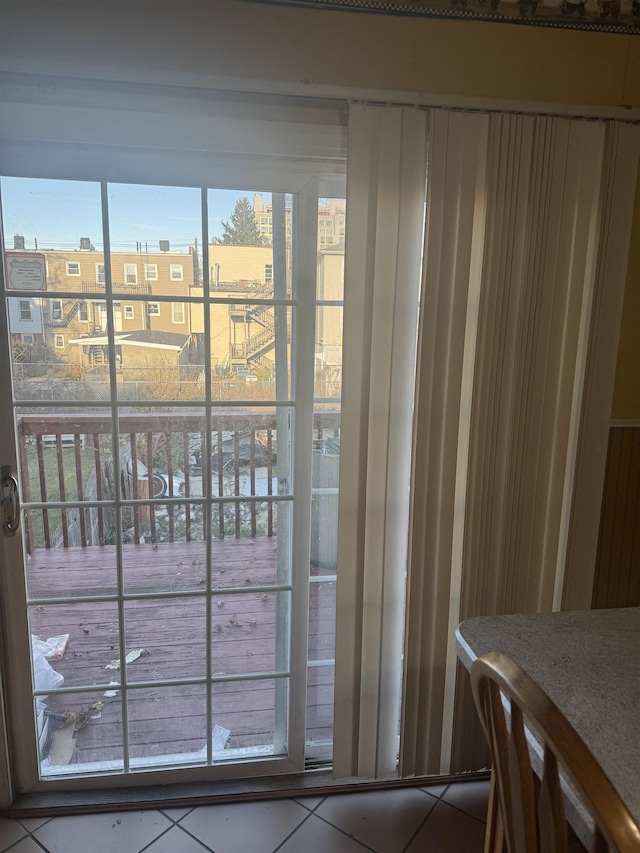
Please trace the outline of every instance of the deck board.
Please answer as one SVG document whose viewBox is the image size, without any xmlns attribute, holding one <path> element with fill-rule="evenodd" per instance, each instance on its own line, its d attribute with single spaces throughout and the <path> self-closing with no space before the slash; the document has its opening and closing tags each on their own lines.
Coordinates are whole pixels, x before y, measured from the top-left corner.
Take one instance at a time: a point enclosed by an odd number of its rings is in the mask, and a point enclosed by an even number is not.
<svg viewBox="0 0 640 853">
<path fill-rule="evenodd" d="M 164 599 L 135 599 L 125 601 L 125 649 L 144 649 L 144 653 L 127 667 L 129 689 L 127 706 L 130 755 L 135 758 L 197 752 L 206 746 L 206 690 L 204 685 L 163 686 L 165 680 L 205 676 L 206 627 L 206 542 L 196 541 L 123 546 L 123 580 L 125 593 L 180 592 L 176 597 Z M 104 668 L 119 655 L 118 612 L 116 602 L 103 601 L 54 603 L 46 602 L 30 606 L 31 633 L 43 639 L 68 633 L 70 637 L 63 659 L 51 665 L 64 676 L 66 686 L 90 685 L 92 689 L 80 694 L 50 694 L 46 701 L 51 731 L 62 724 L 64 713 L 86 711 L 94 702 L 102 702 L 100 716 L 89 720 L 76 735 L 76 762 L 122 760 L 122 696 L 106 697 L 111 682 L 119 682 L 120 672 Z M 285 608 L 287 594 L 257 589 L 278 582 L 275 538 L 212 540 L 212 675 L 222 676 L 264 673 L 277 669 L 275 627 L 277 599 Z M 62 595 L 103 595 L 117 592 L 116 546 L 83 548 L 38 549 L 27 561 L 27 583 L 30 600 L 57 598 Z M 276 679 L 256 681 L 215 683 L 212 687 L 212 722 L 230 730 L 229 749 L 273 744 Z M 324 660 L 333 657 L 335 641 L 335 583 L 311 583 L 309 659 Z M 307 736 L 312 742 L 331 738 L 333 706 L 333 666 L 309 668 Z M 136 682 L 158 681 L 153 688 L 135 688 Z M 238 587 L 242 592 L 230 593 L 229 587 Z"/>
</svg>

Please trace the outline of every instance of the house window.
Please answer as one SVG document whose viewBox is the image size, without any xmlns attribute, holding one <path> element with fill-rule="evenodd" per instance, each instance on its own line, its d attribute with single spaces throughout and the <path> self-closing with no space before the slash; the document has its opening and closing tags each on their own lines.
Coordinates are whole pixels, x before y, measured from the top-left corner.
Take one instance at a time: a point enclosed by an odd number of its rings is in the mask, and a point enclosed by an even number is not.
<svg viewBox="0 0 640 853">
<path fill-rule="evenodd" d="M 264 271 L 264 275 L 265 283 L 273 282 L 273 264 L 265 264 Z"/>
<path fill-rule="evenodd" d="M 19 306 L 20 312 L 20 320 L 25 322 L 31 321 L 32 317 L 31 306 L 29 300 L 20 300 Z"/>
<path fill-rule="evenodd" d="M 145 272 L 145 279 L 148 281 L 154 281 L 158 280 L 158 269 L 157 264 L 145 264 L 144 268 Z"/>
<path fill-rule="evenodd" d="M 104 284 L 105 282 L 105 267 L 104 263 L 96 263 L 96 279 L 97 283 Z"/>
<path fill-rule="evenodd" d="M 81 322 L 88 322 L 89 317 L 88 312 L 88 306 L 86 301 L 82 301 L 79 306 L 78 317 Z"/>
<path fill-rule="evenodd" d="M 182 264 L 170 264 L 170 277 L 172 281 L 183 281 L 183 268 Z"/>
<path fill-rule="evenodd" d="M 124 264 L 125 283 L 128 285 L 133 285 L 137 284 L 137 264 Z"/>
<path fill-rule="evenodd" d="M 175 324 L 184 324 L 185 318 L 184 303 L 172 303 L 171 307 L 172 311 L 172 322 Z"/>
<path fill-rule="evenodd" d="M 147 314 L 150 316 L 160 316 L 160 304 L 157 302 L 149 302 L 147 305 Z"/>
<path fill-rule="evenodd" d="M 60 334 L 56 334 L 55 336 L 54 334 L 54 344 L 55 348 L 59 349 L 64 348 L 65 345 L 64 336 Z"/>
<path fill-rule="evenodd" d="M 66 276 L 74 276 L 79 277 L 81 273 L 80 272 L 80 266 L 79 262 L 66 262 Z"/>
<path fill-rule="evenodd" d="M 29 344 L 33 344 L 34 340 L 34 336 L 31 334 L 24 334 L 23 333 L 22 338 L 23 343 Z"/>
<path fill-rule="evenodd" d="M 134 318 L 134 306 L 130 305 L 125 305 L 124 308 L 124 318 L 127 320 L 133 320 Z"/>
<path fill-rule="evenodd" d="M 52 300 L 51 305 L 51 318 L 52 322 L 60 322 L 62 319 L 62 300 Z"/>
</svg>

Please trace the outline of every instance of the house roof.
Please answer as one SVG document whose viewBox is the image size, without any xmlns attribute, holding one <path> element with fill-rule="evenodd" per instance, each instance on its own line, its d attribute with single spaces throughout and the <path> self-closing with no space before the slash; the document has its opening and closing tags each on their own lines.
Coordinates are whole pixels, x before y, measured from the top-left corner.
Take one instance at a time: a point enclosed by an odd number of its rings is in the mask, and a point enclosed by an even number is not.
<svg viewBox="0 0 640 853">
<path fill-rule="evenodd" d="M 188 342 L 189 336 L 185 334 L 180 333 L 146 330 L 141 330 L 126 334 L 123 338 L 118 337 L 118 344 L 123 345 L 144 346 L 175 349 L 182 350 Z"/>
<path fill-rule="evenodd" d="M 123 346 L 135 346 L 182 351 L 189 340 L 189 336 L 185 334 L 169 332 L 146 330 L 141 330 L 128 333 L 117 332 L 114 337 L 116 345 Z M 92 345 L 108 345 L 108 337 L 102 333 L 98 335 L 89 335 L 69 340 L 69 344 Z"/>
</svg>

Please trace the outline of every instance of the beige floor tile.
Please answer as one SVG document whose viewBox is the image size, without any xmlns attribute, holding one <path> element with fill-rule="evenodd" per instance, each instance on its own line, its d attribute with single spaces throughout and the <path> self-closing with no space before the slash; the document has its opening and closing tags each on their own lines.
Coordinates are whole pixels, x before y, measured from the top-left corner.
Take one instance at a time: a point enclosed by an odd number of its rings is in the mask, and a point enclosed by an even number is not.
<svg viewBox="0 0 640 853">
<path fill-rule="evenodd" d="M 435 785 L 424 785 L 420 786 L 422 790 L 438 798 L 440 798 L 447 789 L 448 785 L 444 784 L 437 784 Z"/>
<path fill-rule="evenodd" d="M 206 853 L 210 848 L 206 847 L 183 830 L 178 826 L 174 826 L 170 830 L 155 841 L 147 848 L 145 848 L 145 853 Z"/>
<path fill-rule="evenodd" d="M 165 808 L 161 809 L 161 812 L 175 822 L 179 821 L 184 817 L 191 811 L 193 807 L 187 807 L 185 808 Z"/>
<path fill-rule="evenodd" d="M 30 836 L 27 836 L 9 849 L 9 853 L 43 853 L 42 847 L 33 840 Z"/>
<path fill-rule="evenodd" d="M 30 832 L 32 832 L 50 820 L 52 818 L 48 817 L 26 818 L 20 819 L 20 822 L 24 828 Z"/>
<path fill-rule="evenodd" d="M 434 797 L 417 788 L 399 788 L 394 790 L 373 791 L 329 796 L 315 813 L 350 836 L 381 853 L 401 853 L 415 832 L 438 802 Z"/>
<path fill-rule="evenodd" d="M 180 822 L 181 826 L 205 844 L 212 847 L 218 853 L 271 853 L 309 815 L 309 811 L 299 804 L 287 799 L 214 806 L 202 806 L 195 809 Z"/>
<path fill-rule="evenodd" d="M 128 812 L 73 816 L 55 818 L 33 832 L 33 836 L 51 853 L 132 853 L 138 853 L 172 825 L 170 820 L 159 812 L 151 810 L 143 812 Z"/>
<path fill-rule="evenodd" d="M 312 814 L 292 836 L 278 849 L 278 853 L 369 853 L 369 848 L 365 847 L 354 839 L 347 836 L 314 814 Z"/>
<path fill-rule="evenodd" d="M 20 823 L 16 820 L 11 820 L 0 817 L 0 851 L 3 851 L 21 838 L 27 835 L 26 831 Z"/>
<path fill-rule="evenodd" d="M 312 811 L 318 807 L 323 801 L 325 798 L 324 796 L 320 797 L 314 797 L 308 796 L 306 797 L 297 797 L 293 798 L 296 802 L 304 806 L 308 809 Z"/>
<path fill-rule="evenodd" d="M 450 803 L 470 815 L 482 821 L 486 821 L 489 793 L 489 781 L 467 782 L 463 782 L 451 785 L 442 798 L 446 802 Z"/>
<path fill-rule="evenodd" d="M 439 801 L 432 812 L 406 850 L 406 853 L 424 853 L 429 850 L 435 853 L 482 853 L 484 846 L 485 825 L 480 821 L 465 814 L 444 802 Z"/>
</svg>

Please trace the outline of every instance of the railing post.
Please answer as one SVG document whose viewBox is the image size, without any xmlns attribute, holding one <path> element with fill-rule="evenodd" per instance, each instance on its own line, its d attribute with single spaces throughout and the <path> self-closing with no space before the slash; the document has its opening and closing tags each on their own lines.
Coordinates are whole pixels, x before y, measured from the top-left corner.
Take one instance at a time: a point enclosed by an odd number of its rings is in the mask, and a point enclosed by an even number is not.
<svg viewBox="0 0 640 853">
<path fill-rule="evenodd" d="M 28 503 L 31 499 L 31 493 L 29 475 L 28 457 L 26 443 L 26 439 L 23 427 L 22 416 L 18 415 L 16 421 L 18 437 L 19 459 L 20 470 L 19 473 L 19 481 L 21 485 L 22 495 L 22 503 Z M 30 555 L 34 552 L 35 545 L 33 538 L 33 529 L 31 511 L 26 511 L 23 518 L 26 554 Z"/>
</svg>

